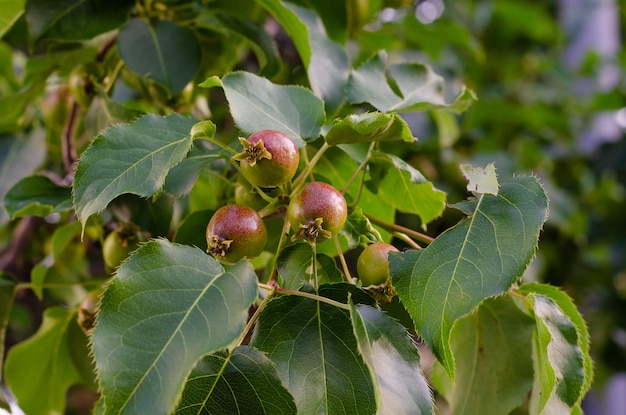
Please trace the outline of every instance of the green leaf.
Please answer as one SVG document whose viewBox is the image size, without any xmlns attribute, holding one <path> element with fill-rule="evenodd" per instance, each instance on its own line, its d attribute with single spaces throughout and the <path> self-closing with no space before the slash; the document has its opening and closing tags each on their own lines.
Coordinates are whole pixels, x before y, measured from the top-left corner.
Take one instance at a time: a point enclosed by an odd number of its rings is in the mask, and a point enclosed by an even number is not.
<svg viewBox="0 0 626 415">
<path fill-rule="evenodd" d="M 32 174 L 43 162 L 46 156 L 46 150 L 45 135 L 40 131 L 23 138 L 9 137 L 0 138 L 0 201 L 2 201 L 2 209 L 0 209 L 0 225 L 4 224 L 10 219 L 4 207 L 4 199 L 7 192 L 18 182 L 23 178 Z"/>
<path fill-rule="evenodd" d="M 6 332 L 13 304 L 16 285 L 16 281 L 7 273 L 0 271 L 0 356 L 4 356 L 5 340 Z M 0 359 L 0 374 L 4 373 L 3 368 L 4 359 Z"/>
<path fill-rule="evenodd" d="M 186 383 L 181 402 L 175 414 L 180 415 L 215 414 L 219 415 L 254 414 L 281 415 L 296 414 L 296 408 L 293 398 L 281 383 L 276 370 L 271 361 L 262 353 L 250 347 L 242 346 L 234 349 L 232 353 L 220 352 L 203 358 L 192 371 Z"/>
<path fill-rule="evenodd" d="M 168 20 L 159 20 L 150 24 L 139 18 L 132 18 L 122 29 L 118 36 L 118 47 L 122 58 L 128 67 L 140 76 L 152 79 L 164 86 L 172 94 L 179 93 L 192 80 L 200 65 L 202 52 L 198 39 L 193 31 Z"/>
<path fill-rule="evenodd" d="M 353 249 L 361 244 L 365 244 L 382 241 L 383 239 L 380 233 L 372 226 L 370 221 L 363 213 L 361 208 L 357 207 L 349 214 L 342 230 L 341 233 L 346 239 L 348 243 L 348 248 Z"/>
<path fill-rule="evenodd" d="M 570 298 L 556 287 L 537 283 L 527 283 L 520 286 L 520 292 L 528 296 L 536 322 L 536 330 L 534 339 L 535 369 L 535 385 L 531 399 L 531 407 L 535 413 L 544 413 L 569 412 L 579 406 L 593 379 L 593 365 L 589 353 L 589 335 L 585 322 Z"/>
<path fill-rule="evenodd" d="M 299 289 L 304 282 L 313 284 L 312 247 L 306 243 L 298 243 L 282 250 L 277 260 L 278 274 L 282 280 L 281 287 L 289 289 Z M 317 272 L 319 284 L 334 282 L 339 282 L 343 280 L 342 275 L 331 258 L 323 254 L 317 254 Z"/>
<path fill-rule="evenodd" d="M 351 144 L 365 142 L 394 141 L 400 140 L 408 142 L 416 141 L 407 124 L 401 117 L 394 113 L 390 114 L 385 114 L 378 112 L 369 112 L 360 114 L 351 114 L 345 118 L 336 120 L 326 134 L 325 138 L 326 142 L 332 145 L 343 144 Z"/>
<path fill-rule="evenodd" d="M 218 159 L 228 157 L 229 153 L 205 140 L 200 140 L 196 138 L 192 148 L 182 162 L 172 168 L 169 172 L 165 181 L 164 191 L 176 197 L 181 197 L 190 193 L 199 176 L 203 169 L 207 168 L 211 163 Z"/>
<path fill-rule="evenodd" d="M 308 67 L 311 59 L 312 52 L 309 43 L 308 29 L 304 22 L 299 18 L 295 11 L 288 7 L 281 0 L 258 0 L 257 2 L 263 6 L 280 24 L 285 31 L 289 36 L 294 44 L 305 66 Z"/>
<path fill-rule="evenodd" d="M 349 76 L 349 66 L 348 57 L 343 47 L 329 39 L 321 20 L 316 13 L 293 4 L 286 3 L 286 7 L 294 11 L 300 20 L 306 25 L 311 56 L 310 60 L 306 66 L 309 80 L 312 89 L 316 95 L 324 100 L 328 114 L 334 114 L 344 101 L 345 97 L 345 89 Z M 337 8 L 336 2 L 330 9 L 334 12 Z"/>
<path fill-rule="evenodd" d="M 370 173 L 371 179 L 367 184 L 370 190 L 399 210 L 419 215 L 424 225 L 442 214 L 445 204 L 445 193 L 435 188 L 432 183 L 425 179 L 422 174 L 406 162 L 398 157 L 383 152 L 372 152 L 370 159 Z"/>
<path fill-rule="evenodd" d="M 36 79 L 19 90 L 14 93 L 0 96 L 0 134 L 9 132 L 18 131 L 20 128 L 20 122 L 25 114 L 25 110 L 30 103 L 34 100 L 36 96 L 43 92 L 45 84 L 42 79 Z"/>
<path fill-rule="evenodd" d="M 202 210 L 195 211 L 188 215 L 177 229 L 174 239 L 174 242 L 186 245 L 194 246 L 206 252 L 207 246 L 206 235 L 205 228 L 216 210 L 210 209 L 204 209 Z"/>
<path fill-rule="evenodd" d="M 480 196 L 473 214 L 439 236 L 426 248 L 420 251 L 411 251 L 390 254 L 390 270 L 393 284 L 401 300 L 414 321 L 418 332 L 433 350 L 451 378 L 454 379 L 454 360 L 450 346 L 450 336 L 454 322 L 473 310 L 486 298 L 498 295 L 507 290 L 525 271 L 536 249 L 539 232 L 547 214 L 547 195 L 535 177 L 515 177 L 501 184 L 498 196 L 486 194 Z"/>
<path fill-rule="evenodd" d="M 230 106 L 231 113 L 239 128 L 248 133 L 252 133 L 264 129 L 272 129 L 280 131 L 289 136 L 300 148 L 307 144 L 302 139 L 314 139 L 318 137 L 325 118 L 323 102 L 309 90 L 303 87 L 292 85 L 276 85 L 266 79 L 247 72 L 234 72 L 222 77 L 222 85 Z"/>
<path fill-rule="evenodd" d="M 460 167 L 461 172 L 468 182 L 467 187 L 468 192 L 480 194 L 487 194 L 498 195 L 498 187 L 499 187 L 494 163 L 490 163 L 485 168 L 479 167 L 474 167 L 468 164 L 461 164 Z"/>
<path fill-rule="evenodd" d="M 66 405 L 66 394 L 69 387 L 82 379 L 72 359 L 68 342 L 68 333 L 71 325 L 76 325 L 76 314 L 61 307 L 51 307 L 45 311 L 42 324 L 36 333 L 32 337 L 13 347 L 8 354 L 5 366 L 5 375 L 7 384 L 17 399 L 19 405 L 28 415 L 47 415 L 52 412 L 63 413 Z"/>
<path fill-rule="evenodd" d="M 165 117 L 147 115 L 130 124 L 120 125 L 109 128 L 99 135 L 81 157 L 76 171 L 73 188 L 74 204 L 78 219 L 84 224 L 91 215 L 100 212 L 116 197 L 125 193 L 131 193 L 144 197 L 150 197 L 161 189 L 169 170 L 183 159 L 192 145 L 192 140 L 189 134 L 190 129 L 194 124 L 193 120 L 177 114 L 173 114 Z"/>
<path fill-rule="evenodd" d="M 433 410 L 433 399 L 427 382 L 422 372 L 418 350 L 404 327 L 378 309 L 365 305 L 355 305 L 350 302 L 350 314 L 353 324 L 353 328 L 359 351 L 370 371 L 373 381 L 378 414 L 403 414 L 430 415 Z"/>
<path fill-rule="evenodd" d="M 352 71 L 347 87 L 347 98 L 352 103 L 368 103 L 382 112 L 396 111 L 401 112 L 427 111 L 439 108 L 454 112 L 463 112 L 476 98 L 475 94 L 470 90 L 463 87 L 453 102 L 446 102 L 444 95 L 444 81 L 442 77 L 434 73 L 428 65 L 417 63 L 386 64 L 387 58 L 385 52 L 380 52 L 358 68 Z M 396 90 L 390 86 L 395 85 Z"/>
<path fill-rule="evenodd" d="M 53 2 L 46 0 L 27 0 L 26 5 L 26 19 L 28 23 L 31 45 L 42 38 L 64 40 L 85 40 L 118 27 L 124 23 L 136 1 L 126 0 L 57 0 Z"/>
<path fill-rule="evenodd" d="M 97 320 L 92 337 L 92 343 L 106 414 L 134 414 L 138 413 L 169 414 L 175 409 L 187 376 L 197 361 L 204 355 L 228 347 L 239 335 L 247 319 L 248 308 L 257 296 L 256 274 L 247 261 L 241 262 L 226 270 L 210 256 L 196 248 L 172 244 L 165 240 L 154 240 L 140 247 L 119 269 L 103 295 Z"/>
<path fill-rule="evenodd" d="M 533 382 L 532 353 L 532 335 L 534 328 L 534 321 L 519 308 L 511 296 L 503 296 L 486 300 L 472 313 L 458 320 L 453 328 L 450 341 L 452 351 L 456 364 L 456 380 L 453 387 L 442 366 L 438 365 L 434 372 L 433 383 L 446 398 L 452 410 L 452 414 L 483 415 L 492 415 L 507 414 L 525 402 Z"/>
<path fill-rule="evenodd" d="M 299 414 L 375 414 L 376 408 L 372 380 L 367 367 L 358 352 L 356 340 L 352 333 L 352 325 L 347 310 L 311 299 L 293 295 L 286 295 L 272 300 L 266 305 L 259 318 L 252 345 L 265 353 L 271 361 L 275 364 L 283 384 L 294 397 Z M 324 296 L 341 294 L 345 299 L 346 293 L 342 287 L 320 287 L 319 294 Z"/>
<path fill-rule="evenodd" d="M 348 34 L 348 10 L 349 6 L 346 0 L 311 0 L 310 3 L 323 22 L 325 28 L 331 38 L 336 41 L 342 44 L 346 42 Z"/>
<path fill-rule="evenodd" d="M 8 191 L 4 199 L 4 205 L 12 220 L 21 217 L 30 215 L 43 217 L 55 212 L 59 213 L 68 210 L 72 208 L 71 193 L 71 188 L 60 186 L 52 182 L 48 177 L 40 175 L 34 175 L 22 179 Z"/>
<path fill-rule="evenodd" d="M 4 35 L 23 14 L 26 0 L 0 0 L 0 8 L 3 12 L 0 15 L 0 37 L 1 39 Z"/>
<path fill-rule="evenodd" d="M 217 20 L 227 29 L 231 32 L 243 37 L 251 42 L 260 67 L 259 75 L 269 78 L 277 74 L 280 69 L 281 60 L 277 45 L 272 37 L 256 22 L 240 19 L 232 15 L 221 13 L 216 14 Z"/>
</svg>

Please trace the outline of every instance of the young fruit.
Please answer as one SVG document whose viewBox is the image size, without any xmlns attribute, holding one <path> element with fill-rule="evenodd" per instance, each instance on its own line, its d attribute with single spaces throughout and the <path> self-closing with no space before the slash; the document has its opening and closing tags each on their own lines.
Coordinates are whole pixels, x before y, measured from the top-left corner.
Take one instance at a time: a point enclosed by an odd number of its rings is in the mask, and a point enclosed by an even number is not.
<svg viewBox="0 0 626 415">
<path fill-rule="evenodd" d="M 362 282 L 363 286 L 380 285 L 385 283 L 390 276 L 389 271 L 389 264 L 388 255 L 391 251 L 396 252 L 399 250 L 392 245 L 378 242 L 368 245 L 359 256 L 357 260 L 357 273 Z"/>
<path fill-rule="evenodd" d="M 240 175 L 235 184 L 234 191 L 235 204 L 247 206 L 257 211 L 261 210 L 268 205 L 268 202 L 260 196 L 258 192 L 251 185 L 246 179 L 241 176 Z"/>
<path fill-rule="evenodd" d="M 254 209 L 246 206 L 233 204 L 224 206 L 217 210 L 207 225 L 206 234 L 208 248 L 207 252 L 214 256 L 218 261 L 225 263 L 234 263 L 245 257 L 254 257 L 259 255 L 263 250 L 267 241 L 267 232 L 263 221 Z"/>
<path fill-rule="evenodd" d="M 277 187 L 289 181 L 295 175 L 299 162 L 299 154 L 297 146 L 287 135 L 275 130 L 263 130 L 251 135 L 247 140 L 243 138 L 239 139 L 243 146 L 243 151 L 232 158 L 240 162 L 241 171 L 244 177 L 251 183 L 260 187 Z"/>
<path fill-rule="evenodd" d="M 133 225 L 124 225 L 108 234 L 103 243 L 102 250 L 104 262 L 108 270 L 111 271 L 118 267 L 129 255 L 133 251 L 137 249 L 140 241 L 142 240 L 141 236 L 138 232 L 139 228 Z"/>
<path fill-rule="evenodd" d="M 303 187 L 300 192 L 291 199 L 287 209 L 287 216 L 293 229 L 296 233 L 292 239 L 305 238 L 309 243 L 322 242 L 330 238 L 342 229 L 347 217 L 347 206 L 343 195 L 336 189 L 330 185 L 322 182 L 310 182 Z"/>
</svg>

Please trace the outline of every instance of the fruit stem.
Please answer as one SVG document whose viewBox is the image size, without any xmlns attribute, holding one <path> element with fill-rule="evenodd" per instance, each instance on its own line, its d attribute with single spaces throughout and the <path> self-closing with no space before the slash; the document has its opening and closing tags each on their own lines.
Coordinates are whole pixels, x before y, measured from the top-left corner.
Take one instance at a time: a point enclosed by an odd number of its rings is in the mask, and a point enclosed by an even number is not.
<svg viewBox="0 0 626 415">
<path fill-rule="evenodd" d="M 346 261 L 342 251 L 341 248 L 337 235 L 333 235 L 333 239 L 344 273 L 344 277 L 347 282 L 351 282 L 351 275 Z"/>
<path fill-rule="evenodd" d="M 201 137 L 196 137 L 199 139 L 205 139 L 210 142 L 214 144 L 233 155 L 238 154 L 236 150 L 235 150 L 229 146 L 223 143 L 219 140 L 214 137 L 210 137 L 207 135 L 205 135 Z"/>
<path fill-rule="evenodd" d="M 311 244 L 312 248 L 312 257 L 313 275 L 315 284 L 315 288 L 316 292 L 318 291 L 319 287 L 318 275 L 317 268 L 317 258 L 316 254 L 317 252 L 316 245 L 316 241 L 315 241 Z"/>
<path fill-rule="evenodd" d="M 423 248 L 407 235 L 405 233 L 399 232 L 393 232 L 393 236 L 394 236 L 403 241 L 415 249 L 423 249 Z"/>
<path fill-rule="evenodd" d="M 324 297 L 319 295 L 310 293 L 277 287 L 273 285 L 268 284 L 258 283 L 259 287 L 269 290 L 274 290 L 273 292 L 276 294 L 294 295 L 303 297 L 328 304 L 349 311 L 350 307 L 346 304 Z"/>
<path fill-rule="evenodd" d="M 263 287 L 269 291 L 250 318 L 234 344 L 233 348 L 241 345 L 253 328 L 266 304 L 271 300 L 275 294 L 276 287 L 272 285 L 268 285 Z"/>
<path fill-rule="evenodd" d="M 303 186 L 307 176 L 311 173 L 316 164 L 330 146 L 328 143 L 324 142 L 324 143 L 316 153 L 311 159 L 304 169 L 298 176 L 294 181 L 294 183 L 292 191 L 291 196 L 295 195 L 300 189 Z"/>
<path fill-rule="evenodd" d="M 406 234 L 412 238 L 417 240 L 428 244 L 433 242 L 434 238 L 427 235 L 405 227 L 392 223 L 387 222 L 383 220 L 372 216 L 368 214 L 364 215 L 373 223 L 393 232 L 398 232 Z"/>
</svg>

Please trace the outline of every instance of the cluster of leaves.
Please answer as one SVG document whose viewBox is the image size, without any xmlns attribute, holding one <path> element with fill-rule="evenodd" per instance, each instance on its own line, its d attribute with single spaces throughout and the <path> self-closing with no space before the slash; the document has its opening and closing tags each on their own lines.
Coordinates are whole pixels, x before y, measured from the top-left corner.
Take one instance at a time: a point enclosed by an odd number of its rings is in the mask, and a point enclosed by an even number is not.
<svg viewBox="0 0 626 415">
<path fill-rule="evenodd" d="M 446 400 L 455 413 L 581 413 L 580 403 L 592 380 L 587 327 L 570 298 L 553 286 L 520 281 L 532 258 L 548 211 L 546 192 L 534 175 L 497 178 L 492 164 L 484 169 L 463 165 L 456 181 L 466 179 L 468 199 L 446 206 L 446 196 L 396 149 L 418 149 L 414 132 L 406 120 L 419 113 L 433 116 L 444 136 L 451 121 L 475 100 L 474 92 L 461 86 L 449 96 L 444 79 L 423 62 L 367 49 L 367 38 L 383 31 L 362 32 L 364 21 L 379 23 L 377 2 L 284 2 L 279 0 L 102 2 L 94 0 L 58 2 L 12 1 L 0 28 L 6 42 L 0 45 L 2 157 L 3 234 L 16 236 L 6 258 L 26 257 L 32 266 L 14 266 L 0 278 L 0 337 L 2 344 L 29 289 L 44 308 L 41 325 L 31 337 L 13 340 L 1 372 L 7 386 L 28 415 L 65 411 L 67 389 L 79 383 L 100 393 L 95 413 L 313 413 L 433 413 L 433 388 Z M 238 137 L 264 129 L 281 130 L 297 144 L 303 158 L 297 177 L 327 182 L 343 193 L 351 209 L 348 221 L 334 241 L 314 247 L 287 239 L 283 208 L 292 183 L 280 188 L 280 194 L 263 193 L 273 213 L 264 218 L 270 236 L 264 255 L 224 267 L 207 254 L 204 230 L 214 210 L 232 201 L 239 174 L 232 158 Z M 367 244 L 381 239 L 409 249 L 390 255 L 391 290 L 362 287 L 353 274 L 350 259 Z M 148 239 L 109 277 L 99 257 L 104 236 L 121 223 L 133 223 Z M 95 329 L 80 330 L 92 288 L 100 298 Z M 416 344 L 419 339 L 438 360 L 425 377 Z M 430 236 L 398 224 L 401 215 L 412 217 Z M 462 219 L 441 229 L 436 219 L 452 210 Z M 347 45 L 358 38 L 362 47 L 354 54 Z M 23 248 L 36 235 L 46 241 Z"/>
</svg>

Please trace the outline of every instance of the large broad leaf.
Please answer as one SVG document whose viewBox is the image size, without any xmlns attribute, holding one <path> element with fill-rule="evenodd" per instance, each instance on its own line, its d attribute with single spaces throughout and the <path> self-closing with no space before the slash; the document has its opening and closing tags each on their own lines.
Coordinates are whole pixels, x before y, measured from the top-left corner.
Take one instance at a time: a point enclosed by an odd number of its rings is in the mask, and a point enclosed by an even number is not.
<svg viewBox="0 0 626 415">
<path fill-rule="evenodd" d="M 399 210 L 419 215 L 424 224 L 428 223 L 442 214 L 445 205 L 445 193 L 435 188 L 432 183 L 425 179 L 421 173 L 406 162 L 398 157 L 389 154 L 378 152 L 373 152 L 370 159 L 370 173 L 371 179 L 368 183 L 368 187 L 393 206 Z"/>
<path fill-rule="evenodd" d="M 106 414 L 134 414 L 139 413 L 168 414 L 174 410 L 183 388 L 185 380 L 195 364 L 202 356 L 228 347 L 239 335 L 247 319 L 247 311 L 257 294 L 256 275 L 248 262 L 240 262 L 227 271 L 210 256 L 196 248 L 173 244 L 165 240 L 156 240 L 145 244 L 118 269 L 117 275 L 108 286 L 102 298 L 96 326 L 93 332 L 92 343 Z"/>
<path fill-rule="evenodd" d="M 343 144 L 351 144 L 363 142 L 396 141 L 403 140 L 401 141 L 411 142 L 415 141 L 409 127 L 404 120 L 395 113 L 389 114 L 385 114 L 377 112 L 369 112 L 361 114 L 352 114 L 342 119 L 335 121 L 325 136 L 325 141 L 332 145 Z"/>
<path fill-rule="evenodd" d="M 451 347 L 456 363 L 456 380 L 453 386 L 441 364 L 434 367 L 433 382 L 439 392 L 443 393 L 452 410 L 452 414 L 480 415 L 492 415 L 507 414 L 525 402 L 533 382 L 532 347 L 533 319 L 521 310 L 511 296 L 502 296 L 484 301 L 475 312 L 458 320 L 453 329 L 451 337 Z"/>
<path fill-rule="evenodd" d="M 267 304 L 259 319 L 252 345 L 263 351 L 276 366 L 282 382 L 295 399 L 299 414 L 375 414 L 376 408 L 372 380 L 367 367 L 359 354 L 356 341 L 352 332 L 352 325 L 347 310 L 306 298 L 290 295 L 274 299 Z M 331 287 L 320 287 L 319 294 L 325 296 L 343 291 L 344 302 L 347 291 Z"/>
<path fill-rule="evenodd" d="M 433 408 L 433 399 L 427 382 L 421 370 L 419 354 L 415 345 L 404 327 L 381 311 L 373 307 L 365 305 L 355 305 L 350 302 L 350 313 L 354 329 L 354 334 L 357 340 L 359 351 L 370 370 L 373 381 L 377 405 L 377 414 L 400 414 L 431 415 Z"/>
<path fill-rule="evenodd" d="M 230 353 L 222 351 L 206 357 L 201 360 L 192 371 L 187 381 L 180 404 L 175 414 L 180 415 L 214 414 L 219 415 L 259 414 L 274 415 L 281 415 L 296 414 L 296 408 L 293 398 L 281 383 L 276 369 L 270 360 L 262 353 L 250 347 L 242 346 L 236 348 Z"/>
<path fill-rule="evenodd" d="M 76 314 L 61 307 L 51 307 L 45 311 L 42 324 L 34 336 L 13 347 L 8 354 L 5 366 L 5 374 L 7 384 L 17 399 L 20 407 L 29 415 L 47 415 L 51 413 L 64 413 L 67 389 L 82 379 L 79 372 L 74 363 L 68 340 L 68 336 L 72 325 L 76 326 Z"/>
<path fill-rule="evenodd" d="M 128 67 L 141 76 L 150 78 L 163 85 L 170 93 L 175 94 L 183 90 L 186 85 L 192 80 L 199 67 L 201 59 L 201 49 L 198 39 L 193 31 L 168 20 L 160 20 L 150 24 L 139 18 L 134 18 L 121 30 L 118 36 L 118 47 L 122 58 Z"/>
<path fill-rule="evenodd" d="M 5 339 L 6 331 L 13 303 L 15 291 L 16 281 L 8 274 L 4 272 L 0 272 L 0 356 L 4 356 Z M 0 359 L 0 374 L 3 374 L 3 359 Z"/>
<path fill-rule="evenodd" d="M 52 182 L 48 177 L 40 175 L 35 175 L 24 178 L 20 181 L 8 191 L 4 199 L 4 205 L 12 220 L 24 216 L 45 216 L 55 212 L 61 212 L 72 208 L 71 191 L 69 187 L 60 186 Z"/>
<path fill-rule="evenodd" d="M 144 197 L 150 197 L 160 190 L 164 183 L 169 170 L 183 159 L 192 145 L 192 140 L 188 132 L 195 122 L 180 115 L 174 114 L 166 117 L 147 115 L 130 124 L 115 126 L 104 131 L 81 156 L 75 175 L 73 191 L 74 204 L 78 219 L 83 223 L 93 214 L 100 212 L 116 197 L 125 193 L 131 193 Z"/>
<path fill-rule="evenodd" d="M 334 114 L 344 101 L 345 95 L 345 89 L 349 76 L 349 64 L 347 55 L 343 47 L 329 39 L 322 22 L 316 13 L 304 8 L 291 4 L 285 3 L 289 9 L 295 12 L 298 18 L 306 25 L 311 56 L 307 66 L 307 72 L 310 84 L 315 94 L 325 101 L 327 114 Z M 336 2 L 330 9 L 337 9 Z"/>
<path fill-rule="evenodd" d="M 24 12 L 24 7 L 27 0 L 0 0 L 0 10 L 2 10 L 2 14 L 0 14 L 0 38 L 2 38 L 7 31 L 8 31 Z"/>
<path fill-rule="evenodd" d="M 32 174 L 45 159 L 46 153 L 45 135 L 40 131 L 24 138 L 6 137 L 0 139 L 0 199 L 3 208 L 0 211 L 0 226 L 8 221 L 9 216 L 4 208 L 4 198 L 9 189 L 15 185 L 19 180 Z"/>
<path fill-rule="evenodd" d="M 314 139 L 318 137 L 325 118 L 323 102 L 309 90 L 301 86 L 289 85 L 276 85 L 266 79 L 247 72 L 234 72 L 223 77 L 220 83 L 217 78 L 210 78 L 201 85 L 209 87 L 219 85 L 223 87 L 230 106 L 231 113 L 239 128 L 246 132 L 251 133 L 264 129 L 272 129 L 280 131 L 289 136 L 300 148 L 307 144 L 302 139 Z"/>
<path fill-rule="evenodd" d="M 520 286 L 520 292 L 526 294 L 533 307 L 536 324 L 534 340 L 535 368 L 535 383 L 531 403 L 532 413 L 550 414 L 567 413 L 580 408 L 581 400 L 590 387 L 593 377 L 593 367 L 589 352 L 589 335 L 585 322 L 570 298 L 558 288 L 538 283 L 529 283 Z"/>
<path fill-rule="evenodd" d="M 28 22 L 30 39 L 33 43 L 41 38 L 65 40 L 81 40 L 88 39 L 121 26 L 126 20 L 131 10 L 135 5 L 135 1 L 129 0 L 58 0 L 51 2 L 47 0 L 28 0 L 26 4 L 26 18 Z"/>
<path fill-rule="evenodd" d="M 450 336 L 453 325 L 457 319 L 470 312 L 486 298 L 497 295 L 507 290 L 524 272 L 534 254 L 540 229 L 547 216 L 547 198 L 544 190 L 535 177 L 516 177 L 501 185 L 498 196 L 486 194 L 479 196 L 472 215 L 439 236 L 425 250 L 390 254 L 390 268 L 393 284 L 401 300 L 415 322 L 418 332 L 432 348 L 450 376 L 454 379 L 454 360 L 450 346 Z"/>
<path fill-rule="evenodd" d="M 394 111 L 399 112 L 426 111 L 440 108 L 455 112 L 463 112 L 476 98 L 475 93 L 464 87 L 452 102 L 447 101 L 444 92 L 444 81 L 442 77 L 434 73 L 429 66 L 419 63 L 409 63 L 387 64 L 385 55 L 382 51 L 352 72 L 347 88 L 347 95 L 350 102 L 355 103 L 368 103 L 382 112 Z"/>
</svg>

